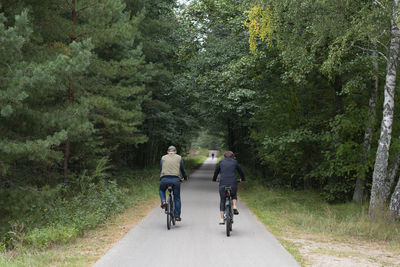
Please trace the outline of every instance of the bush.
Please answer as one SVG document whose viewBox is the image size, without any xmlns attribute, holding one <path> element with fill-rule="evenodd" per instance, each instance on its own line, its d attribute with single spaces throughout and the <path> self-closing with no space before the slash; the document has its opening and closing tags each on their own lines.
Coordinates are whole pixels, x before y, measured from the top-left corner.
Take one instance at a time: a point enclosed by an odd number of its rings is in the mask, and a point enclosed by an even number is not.
<svg viewBox="0 0 400 267">
<path fill-rule="evenodd" d="M 4 237 L 1 243 L 14 247 L 22 242 L 34 246 L 47 246 L 54 243 L 65 243 L 75 238 L 79 235 L 86 229 L 94 227 L 109 217 L 119 212 L 124 209 L 125 205 L 126 194 L 120 189 L 115 181 L 111 180 L 109 176 L 106 172 L 108 168 L 106 159 L 101 159 L 93 173 L 89 174 L 85 172 L 79 177 L 68 187 L 61 185 L 51 188 L 47 186 L 39 189 L 37 188 L 28 187 L 7 192 L 0 192 L 2 194 L 8 194 L 8 204 L 14 203 L 3 208 L 9 218 L 20 218 L 19 221 L 11 222 L 12 231 L 10 231 L 10 226 L 6 227 L 5 222 L 2 222 L 2 232 Z"/>
</svg>

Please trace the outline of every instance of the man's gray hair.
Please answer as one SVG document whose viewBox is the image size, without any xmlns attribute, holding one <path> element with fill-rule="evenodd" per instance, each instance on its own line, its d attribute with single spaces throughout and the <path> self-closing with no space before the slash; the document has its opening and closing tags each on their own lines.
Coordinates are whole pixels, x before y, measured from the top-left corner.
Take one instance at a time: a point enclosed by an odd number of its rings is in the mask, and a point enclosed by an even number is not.
<svg viewBox="0 0 400 267">
<path fill-rule="evenodd" d="M 168 148 L 168 152 L 174 152 L 172 151 L 176 152 L 177 151 L 175 146 L 169 146 Z"/>
</svg>

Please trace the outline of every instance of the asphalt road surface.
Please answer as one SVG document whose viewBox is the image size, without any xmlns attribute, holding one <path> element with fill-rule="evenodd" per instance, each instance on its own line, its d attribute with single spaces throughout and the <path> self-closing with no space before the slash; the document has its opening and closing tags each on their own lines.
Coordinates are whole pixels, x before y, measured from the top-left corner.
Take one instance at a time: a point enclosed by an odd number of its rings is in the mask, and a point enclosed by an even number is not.
<svg viewBox="0 0 400 267">
<path fill-rule="evenodd" d="M 219 201 L 218 184 L 212 181 L 216 160 L 209 157 L 201 167 L 191 175 L 189 181 L 181 185 L 182 213 L 182 221 L 177 223 L 168 231 L 166 224 L 166 214 L 159 206 L 155 207 L 137 226 L 132 229 L 94 265 L 95 267 L 112 266 L 163 267 L 225 267 L 292 266 L 300 266 L 275 238 L 266 229 L 250 211 L 244 203 L 238 200 L 238 207 L 240 214 L 234 217 L 233 230 L 230 237 L 226 236 L 225 225 L 219 225 Z"/>
</svg>

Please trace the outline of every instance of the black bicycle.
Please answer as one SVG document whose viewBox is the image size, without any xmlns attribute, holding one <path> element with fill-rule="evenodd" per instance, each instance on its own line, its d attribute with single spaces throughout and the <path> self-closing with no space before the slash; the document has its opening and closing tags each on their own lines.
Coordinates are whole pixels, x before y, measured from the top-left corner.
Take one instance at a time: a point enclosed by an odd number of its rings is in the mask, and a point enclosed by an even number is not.
<svg viewBox="0 0 400 267">
<path fill-rule="evenodd" d="M 233 205 L 232 198 L 231 194 L 232 190 L 231 186 L 225 186 L 224 190 L 225 192 L 225 204 L 224 219 L 226 227 L 226 233 L 229 238 L 230 235 L 231 230 L 232 232 L 233 216 L 234 216 L 233 209 Z"/>
<path fill-rule="evenodd" d="M 170 184 L 166 186 L 169 193 L 168 195 L 166 209 L 165 207 L 165 212 L 167 215 L 167 229 L 170 230 L 171 226 L 172 225 L 170 224 L 175 225 L 176 219 L 174 215 L 175 206 L 174 201 L 173 186 L 174 185 Z"/>
</svg>

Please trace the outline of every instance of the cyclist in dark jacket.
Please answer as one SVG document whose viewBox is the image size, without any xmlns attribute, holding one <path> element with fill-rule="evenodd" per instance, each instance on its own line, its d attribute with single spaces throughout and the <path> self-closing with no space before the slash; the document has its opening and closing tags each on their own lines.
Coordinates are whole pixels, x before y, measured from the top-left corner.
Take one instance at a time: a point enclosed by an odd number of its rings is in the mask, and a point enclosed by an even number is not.
<svg viewBox="0 0 400 267">
<path fill-rule="evenodd" d="M 239 214 L 238 210 L 236 206 L 237 198 L 237 188 L 236 169 L 241 177 L 240 181 L 245 181 L 245 176 L 243 172 L 235 158 L 233 151 L 226 151 L 224 154 L 224 158 L 217 165 L 213 177 L 213 181 L 217 181 L 218 174 L 220 174 L 219 182 L 220 204 L 220 211 L 221 217 L 220 224 L 224 224 L 225 197 L 225 193 L 224 188 L 226 186 L 231 186 L 232 190 L 231 194 L 232 194 L 234 214 Z"/>
</svg>

